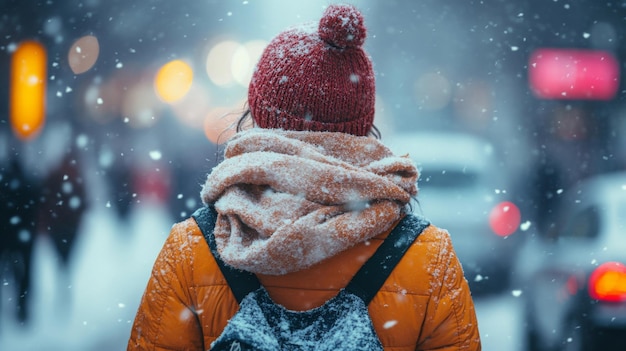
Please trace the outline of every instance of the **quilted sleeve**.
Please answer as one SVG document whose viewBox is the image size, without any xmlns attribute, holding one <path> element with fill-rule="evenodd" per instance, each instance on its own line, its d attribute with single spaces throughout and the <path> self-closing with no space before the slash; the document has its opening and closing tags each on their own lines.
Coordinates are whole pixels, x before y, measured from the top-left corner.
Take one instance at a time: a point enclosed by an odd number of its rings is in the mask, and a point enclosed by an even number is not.
<svg viewBox="0 0 626 351">
<path fill-rule="evenodd" d="M 431 285 L 433 293 L 427 307 L 426 320 L 422 333 L 423 337 L 417 349 L 424 351 L 428 350 L 447 351 L 468 350 L 475 351 L 481 350 L 481 344 L 475 310 L 468 284 L 464 276 L 461 265 L 453 248 L 451 240 L 446 231 L 439 229 L 440 245 L 439 257 L 435 267 L 431 272 Z"/>
<path fill-rule="evenodd" d="M 177 350 L 204 349 L 202 334 L 198 319 L 193 307 L 192 298 L 189 293 L 189 288 L 192 284 L 191 279 L 192 245 L 190 241 L 195 239 L 189 233 L 187 222 L 182 222 L 173 227 L 154 264 L 151 275 L 141 301 L 135 318 L 127 348 L 129 350 Z"/>
</svg>

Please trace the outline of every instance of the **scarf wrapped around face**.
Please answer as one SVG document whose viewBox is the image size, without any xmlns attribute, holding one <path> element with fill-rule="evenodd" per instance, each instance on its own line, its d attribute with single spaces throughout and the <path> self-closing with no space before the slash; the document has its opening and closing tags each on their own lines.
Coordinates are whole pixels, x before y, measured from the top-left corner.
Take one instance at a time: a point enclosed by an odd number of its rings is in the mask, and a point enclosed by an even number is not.
<svg viewBox="0 0 626 351">
<path fill-rule="evenodd" d="M 343 133 L 286 131 L 256 128 L 236 134 L 227 144 L 224 159 L 208 176 L 201 193 L 203 203 L 214 203 L 218 216 L 214 233 L 219 253 L 226 263 L 236 268 L 262 274 L 280 275 L 304 269 L 385 231 L 403 216 L 403 208 L 417 192 L 416 180 L 419 175 L 414 163 L 407 157 L 394 156 L 389 149 L 377 140 Z"/>
</svg>

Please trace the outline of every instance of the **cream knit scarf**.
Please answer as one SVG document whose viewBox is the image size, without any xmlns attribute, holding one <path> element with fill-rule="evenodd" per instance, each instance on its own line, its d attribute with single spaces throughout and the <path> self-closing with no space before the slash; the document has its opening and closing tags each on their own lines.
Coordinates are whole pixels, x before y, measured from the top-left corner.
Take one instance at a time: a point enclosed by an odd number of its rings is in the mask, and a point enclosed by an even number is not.
<svg viewBox="0 0 626 351">
<path fill-rule="evenodd" d="M 385 231 L 403 215 L 403 208 L 417 192 L 418 172 L 413 162 L 407 157 L 394 156 L 389 149 L 377 140 L 367 137 L 358 137 L 342 133 L 285 131 L 255 128 L 236 134 L 228 143 L 225 150 L 225 160 L 215 167 L 208 176 L 200 195 L 205 203 L 214 203 L 218 213 L 215 234 L 218 250 L 223 260 L 233 267 L 255 273 L 280 275 L 306 268 Z"/>
</svg>

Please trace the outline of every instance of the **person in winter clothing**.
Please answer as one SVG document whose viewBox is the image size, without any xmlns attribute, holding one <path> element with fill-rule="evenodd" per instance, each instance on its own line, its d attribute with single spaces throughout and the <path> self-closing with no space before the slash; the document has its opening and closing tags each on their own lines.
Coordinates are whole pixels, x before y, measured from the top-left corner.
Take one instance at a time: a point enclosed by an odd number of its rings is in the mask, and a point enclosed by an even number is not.
<svg viewBox="0 0 626 351">
<path fill-rule="evenodd" d="M 402 219 L 411 210 L 410 201 L 417 196 L 418 169 L 408 156 L 395 156 L 377 137 L 374 125 L 375 81 L 371 61 L 362 48 L 366 33 L 361 13 L 351 5 L 330 5 L 317 26 L 292 28 L 281 33 L 271 41 L 261 56 L 249 85 L 248 102 L 253 128 L 238 131 L 227 143 L 223 161 L 210 172 L 201 193 L 203 203 L 214 207 L 217 213 L 214 234 L 219 256 L 228 266 L 255 273 L 273 301 L 289 310 L 302 311 L 318 307 L 338 294 Z M 368 307 L 375 330 L 385 350 L 481 350 L 481 344 L 472 296 L 447 232 L 430 224 L 409 248 Z M 239 308 L 194 218 L 175 224 L 157 258 L 133 325 L 128 345 L 128 350 L 208 350 Z"/>
</svg>

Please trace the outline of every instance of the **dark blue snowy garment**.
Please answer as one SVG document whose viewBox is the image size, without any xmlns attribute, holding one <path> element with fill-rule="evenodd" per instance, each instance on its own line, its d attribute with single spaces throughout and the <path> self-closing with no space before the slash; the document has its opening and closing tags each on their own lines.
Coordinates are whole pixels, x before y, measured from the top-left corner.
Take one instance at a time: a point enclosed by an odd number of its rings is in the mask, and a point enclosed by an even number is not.
<svg viewBox="0 0 626 351">
<path fill-rule="evenodd" d="M 220 336 L 213 344 L 211 350 L 259 350 L 264 351 L 287 350 L 319 350 L 324 351 L 347 350 L 384 350 L 375 332 L 365 304 L 359 297 L 344 290 L 319 308 L 301 312 L 290 311 L 272 301 L 264 288 L 261 287 L 244 298 L 240 305 L 240 309 L 230 321 Z"/>
<path fill-rule="evenodd" d="M 193 216 L 198 223 L 220 268 L 240 306 L 238 311 L 228 323 L 222 333 L 212 344 L 210 350 L 221 351 L 234 351 L 245 350 L 268 351 L 286 350 L 290 351 L 371 350 L 384 350 L 375 331 L 367 307 L 396 265 L 409 247 L 429 224 L 425 219 L 409 214 L 397 225 L 372 256 L 355 275 L 347 286 L 336 296 L 317 308 L 306 311 L 291 311 L 273 302 L 254 274 L 234 269 L 228 266 L 219 258 L 213 234 L 216 214 L 212 207 L 205 207 L 195 212 Z"/>
</svg>

